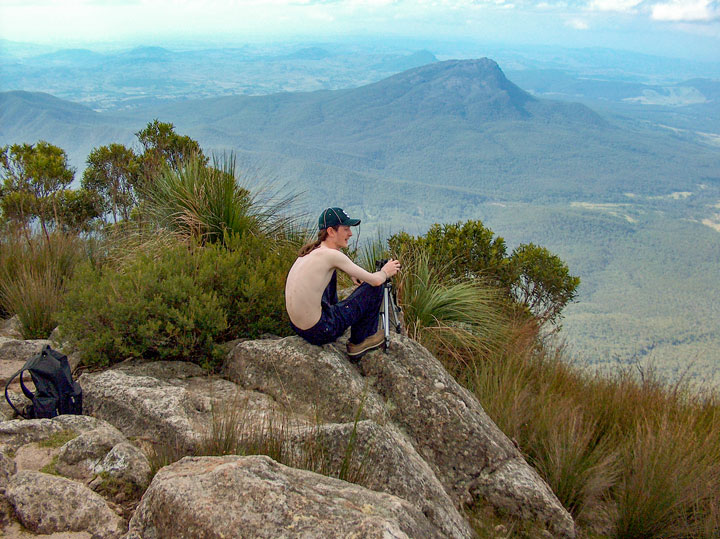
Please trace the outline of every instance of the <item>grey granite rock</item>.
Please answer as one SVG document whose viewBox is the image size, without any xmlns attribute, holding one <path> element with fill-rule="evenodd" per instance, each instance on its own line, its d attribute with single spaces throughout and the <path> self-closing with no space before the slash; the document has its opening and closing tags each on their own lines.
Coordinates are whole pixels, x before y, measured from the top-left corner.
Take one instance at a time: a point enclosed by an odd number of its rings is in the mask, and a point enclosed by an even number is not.
<svg viewBox="0 0 720 539">
<path fill-rule="evenodd" d="M 473 536 L 473 532 L 458 511 L 429 466 L 421 458 L 410 443 L 392 425 L 380 426 L 370 420 L 355 423 L 333 424 L 322 425 L 293 434 L 286 443 L 295 451 L 323 455 L 323 464 L 333 475 L 344 470 L 346 479 L 375 491 L 393 494 L 410 502 L 449 538 L 465 538 Z"/>
<path fill-rule="evenodd" d="M 383 424 L 386 414 L 383 404 L 369 387 L 368 382 L 338 349 L 336 344 L 330 344 L 320 347 L 311 345 L 298 336 L 281 339 L 258 340 L 241 342 L 228 354 L 224 372 L 229 379 L 246 389 L 257 390 L 270 396 L 297 412 L 320 417 L 322 421 L 337 422 L 352 421 L 362 403 L 362 418 L 369 418 Z"/>
<path fill-rule="evenodd" d="M 432 538 L 445 536 L 418 510 L 402 498 L 372 491 L 360 486 L 302 470 L 286 467 L 264 456 L 187 457 L 160 470 L 151 483 L 131 521 L 127 539 L 172 537 L 177 538 L 211 537 L 306 538 Z"/>
<path fill-rule="evenodd" d="M 23 470 L 12 476 L 6 488 L 6 497 L 12 506 L 17 517 L 24 526 L 36 533 L 47 534 L 66 531 L 71 532 L 87 531 L 99 539 L 120 537 L 125 531 L 123 520 L 111 510 L 102 498 L 84 485 L 68 479 L 43 473 Z"/>
<path fill-rule="evenodd" d="M 547 525 L 554 534 L 561 537 L 575 537 L 574 521 L 536 471 L 527 464 L 513 444 L 491 420 L 475 397 L 456 382 L 435 358 L 417 342 L 405 337 L 393 335 L 389 354 L 380 351 L 368 353 L 361 361 L 361 368 L 364 374 L 374 380 L 373 386 L 387 403 L 391 419 L 413 442 L 418 452 L 434 470 L 448 493 L 458 504 L 471 503 L 478 497 L 511 514 Z"/>
<path fill-rule="evenodd" d="M 84 390 L 84 413 L 112 422 L 126 437 L 134 437 L 156 446 L 176 447 L 179 452 L 189 454 L 195 450 L 212 425 L 214 412 L 230 405 L 245 409 L 258 422 L 271 415 L 281 413 L 280 408 L 270 397 L 256 392 L 243 390 L 230 381 L 206 376 L 161 379 L 124 370 L 115 369 L 97 373 L 86 373 L 78 379 Z M 182 371 L 184 367 L 179 365 L 174 371 Z"/>
</svg>

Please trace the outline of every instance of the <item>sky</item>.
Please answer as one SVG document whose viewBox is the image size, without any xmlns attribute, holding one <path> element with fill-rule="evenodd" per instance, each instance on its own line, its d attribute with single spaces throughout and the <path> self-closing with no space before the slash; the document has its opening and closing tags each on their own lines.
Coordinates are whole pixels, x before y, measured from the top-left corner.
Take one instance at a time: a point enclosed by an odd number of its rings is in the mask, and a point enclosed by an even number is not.
<svg viewBox="0 0 720 539">
<path fill-rule="evenodd" d="M 187 39 L 237 43 L 291 39 L 331 39 L 350 36 L 392 36 L 434 40 L 462 38 L 507 45 L 564 45 L 570 47 L 600 46 L 655 54 L 720 61 L 720 0 L 0 0 L 0 39 L 74 47 L 92 44 L 133 43 L 161 43 L 165 41 Z"/>
</svg>

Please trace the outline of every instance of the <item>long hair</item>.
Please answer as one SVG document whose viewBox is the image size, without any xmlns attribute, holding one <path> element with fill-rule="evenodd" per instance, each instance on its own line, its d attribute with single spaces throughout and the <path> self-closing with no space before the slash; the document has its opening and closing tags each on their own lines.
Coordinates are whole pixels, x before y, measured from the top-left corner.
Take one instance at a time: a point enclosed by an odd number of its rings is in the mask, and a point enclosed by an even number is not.
<svg viewBox="0 0 720 539">
<path fill-rule="evenodd" d="M 316 241 L 308 243 L 302 246 L 298 254 L 299 257 L 302 257 L 308 254 L 320 246 L 321 243 L 327 239 L 328 233 L 326 228 L 318 231 L 318 238 Z M 338 232 L 339 224 L 328 228 L 332 228 Z"/>
</svg>

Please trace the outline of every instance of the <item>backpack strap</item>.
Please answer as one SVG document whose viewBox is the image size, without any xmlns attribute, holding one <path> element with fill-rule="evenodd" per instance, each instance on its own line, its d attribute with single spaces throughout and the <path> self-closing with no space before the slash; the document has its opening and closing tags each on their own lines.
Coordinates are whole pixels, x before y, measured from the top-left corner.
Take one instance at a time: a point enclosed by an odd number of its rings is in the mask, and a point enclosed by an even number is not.
<svg viewBox="0 0 720 539">
<path fill-rule="evenodd" d="M 28 390 L 23 381 L 22 373 L 27 369 L 24 367 L 18 371 L 11 376 L 6 383 L 5 388 L 5 397 L 7 401 L 13 410 L 20 416 L 26 419 L 30 419 L 27 415 L 16 408 L 9 397 L 8 392 L 8 387 L 17 376 L 20 376 L 20 382 L 21 388 L 24 394 L 28 399 L 32 400 L 34 396 L 33 393 Z"/>
</svg>

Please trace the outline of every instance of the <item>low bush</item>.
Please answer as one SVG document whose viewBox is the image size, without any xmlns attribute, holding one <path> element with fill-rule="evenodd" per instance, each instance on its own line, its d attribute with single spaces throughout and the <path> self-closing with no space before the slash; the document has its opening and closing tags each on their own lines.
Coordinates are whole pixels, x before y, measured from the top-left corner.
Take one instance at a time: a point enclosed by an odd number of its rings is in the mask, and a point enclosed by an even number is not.
<svg viewBox="0 0 720 539">
<path fill-rule="evenodd" d="M 253 236 L 239 237 L 228 237 L 223 243 L 228 247 L 218 244 L 208 245 L 195 252 L 198 281 L 203 288 L 215 293 L 227 319 L 227 328 L 219 337 L 228 340 L 242 337 L 256 338 L 264 334 L 283 336 L 291 334 L 288 317 L 285 310 L 284 295 L 285 279 L 295 259 L 297 249 L 294 244 Z"/>
<path fill-rule="evenodd" d="M 61 315 L 64 336 L 78 348 L 85 364 L 91 366 L 106 366 L 133 357 L 186 360 L 210 367 L 221 357 L 214 340 L 227 326 L 226 318 L 215 295 L 206 291 L 196 282 L 191 254 L 186 247 L 179 245 L 155 258 L 143 252 L 122 268 L 93 269 L 88 263 L 80 267 L 68 290 L 64 309 Z"/>
<path fill-rule="evenodd" d="M 228 248 L 220 244 L 202 246 L 164 239 L 160 252 L 145 247 L 132 255 L 101 265 L 84 264 L 70 285 L 62 315 L 64 336 L 76 344 L 87 366 L 105 366 L 133 357 L 192 361 L 211 369 L 222 359 L 218 341 L 244 337 L 254 338 L 266 333 L 286 335 L 289 330 L 284 308 L 284 279 L 292 261 L 290 248 L 249 235 L 239 239 L 227 238 Z"/>
</svg>

